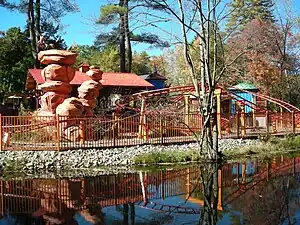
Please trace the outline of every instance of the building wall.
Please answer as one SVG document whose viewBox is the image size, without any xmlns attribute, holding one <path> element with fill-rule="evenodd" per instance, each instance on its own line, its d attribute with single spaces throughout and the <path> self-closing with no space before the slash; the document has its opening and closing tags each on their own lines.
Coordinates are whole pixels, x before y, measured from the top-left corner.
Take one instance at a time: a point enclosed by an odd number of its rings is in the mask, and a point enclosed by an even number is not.
<svg viewBox="0 0 300 225">
<path fill-rule="evenodd" d="M 241 92 L 237 92 L 235 93 L 238 97 L 239 96 L 242 98 L 239 100 L 243 100 L 244 99 L 250 102 L 255 103 L 256 103 L 256 98 L 252 94 Z M 236 99 L 233 99 L 232 101 L 232 105 L 231 112 L 234 113 L 235 113 L 235 105 Z M 245 113 L 249 113 L 252 112 L 252 108 L 250 106 L 246 105 L 245 108 Z"/>
<path fill-rule="evenodd" d="M 154 89 L 160 89 L 165 88 L 165 81 L 163 80 L 146 80 L 154 86 Z"/>
</svg>

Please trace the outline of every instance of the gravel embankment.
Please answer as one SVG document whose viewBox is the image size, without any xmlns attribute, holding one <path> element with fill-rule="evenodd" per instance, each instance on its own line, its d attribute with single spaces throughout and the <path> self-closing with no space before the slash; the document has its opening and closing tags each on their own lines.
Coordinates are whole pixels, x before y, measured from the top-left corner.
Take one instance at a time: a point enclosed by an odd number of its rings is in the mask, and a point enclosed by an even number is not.
<svg viewBox="0 0 300 225">
<path fill-rule="evenodd" d="M 160 146 L 158 145 L 148 145 L 129 147 L 110 149 L 71 150 L 62 152 L 48 151 L 4 151 L 0 152 L 0 165 L 3 169 L 3 166 L 16 168 L 23 171 L 51 171 L 64 170 L 100 168 L 104 166 L 119 167 L 127 167 L 133 165 L 133 160 L 136 155 L 153 152 L 176 151 L 183 151 L 195 149 L 198 146 L 194 143 L 189 144 Z M 258 140 L 223 139 L 219 141 L 219 147 L 221 151 L 228 149 L 232 149 L 241 146 L 253 145 L 258 143 Z"/>
</svg>

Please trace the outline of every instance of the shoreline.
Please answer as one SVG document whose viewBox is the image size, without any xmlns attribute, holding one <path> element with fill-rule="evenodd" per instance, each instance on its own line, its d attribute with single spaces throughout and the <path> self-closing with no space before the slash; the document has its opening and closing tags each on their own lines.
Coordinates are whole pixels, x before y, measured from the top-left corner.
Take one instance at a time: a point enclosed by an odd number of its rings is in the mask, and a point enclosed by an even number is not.
<svg viewBox="0 0 300 225">
<path fill-rule="evenodd" d="M 130 147 L 103 149 L 94 149 L 70 150 L 61 152 L 51 151 L 0 151 L 0 166 L 2 174 L 8 171 L 31 172 L 47 171 L 52 172 L 58 171 L 85 170 L 102 169 L 111 167 L 116 168 L 123 168 L 127 169 L 135 165 L 135 157 L 139 155 L 151 153 L 163 153 L 168 152 L 169 154 L 184 153 L 188 151 L 195 151 L 197 148 L 197 143 L 189 143 L 191 144 L 171 145 L 145 145 Z M 219 142 L 219 148 L 222 153 L 227 149 L 231 149 L 258 144 L 260 141 L 256 140 L 238 139 L 221 139 Z"/>
</svg>

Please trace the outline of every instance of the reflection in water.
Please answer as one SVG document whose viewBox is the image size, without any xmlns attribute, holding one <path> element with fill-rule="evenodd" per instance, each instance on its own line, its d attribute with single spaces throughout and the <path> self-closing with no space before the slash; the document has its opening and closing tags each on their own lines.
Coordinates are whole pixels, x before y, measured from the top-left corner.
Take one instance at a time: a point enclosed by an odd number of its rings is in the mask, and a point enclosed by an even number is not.
<svg viewBox="0 0 300 225">
<path fill-rule="evenodd" d="M 2 216 L 0 224 L 64 224 L 69 225 L 80 224 L 126 224 L 130 225 L 149 224 L 264 224 L 299 224 L 299 192 L 300 158 L 292 159 L 282 157 L 269 161 L 262 162 L 255 159 L 244 162 L 227 164 L 221 168 L 216 164 L 204 164 L 181 168 L 125 174 L 116 174 L 93 177 L 66 179 L 62 178 L 54 179 L 21 179 L 1 180 L 0 187 L 0 212 Z"/>
</svg>

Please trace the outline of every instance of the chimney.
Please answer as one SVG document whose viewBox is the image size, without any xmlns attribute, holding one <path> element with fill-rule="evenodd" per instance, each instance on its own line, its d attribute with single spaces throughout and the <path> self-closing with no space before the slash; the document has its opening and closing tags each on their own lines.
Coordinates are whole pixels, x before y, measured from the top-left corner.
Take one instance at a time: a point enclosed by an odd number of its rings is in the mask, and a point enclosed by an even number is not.
<svg viewBox="0 0 300 225">
<path fill-rule="evenodd" d="M 86 73 L 89 69 L 90 65 L 88 64 L 83 63 L 83 64 L 80 65 L 78 70 L 81 72 Z"/>
</svg>

